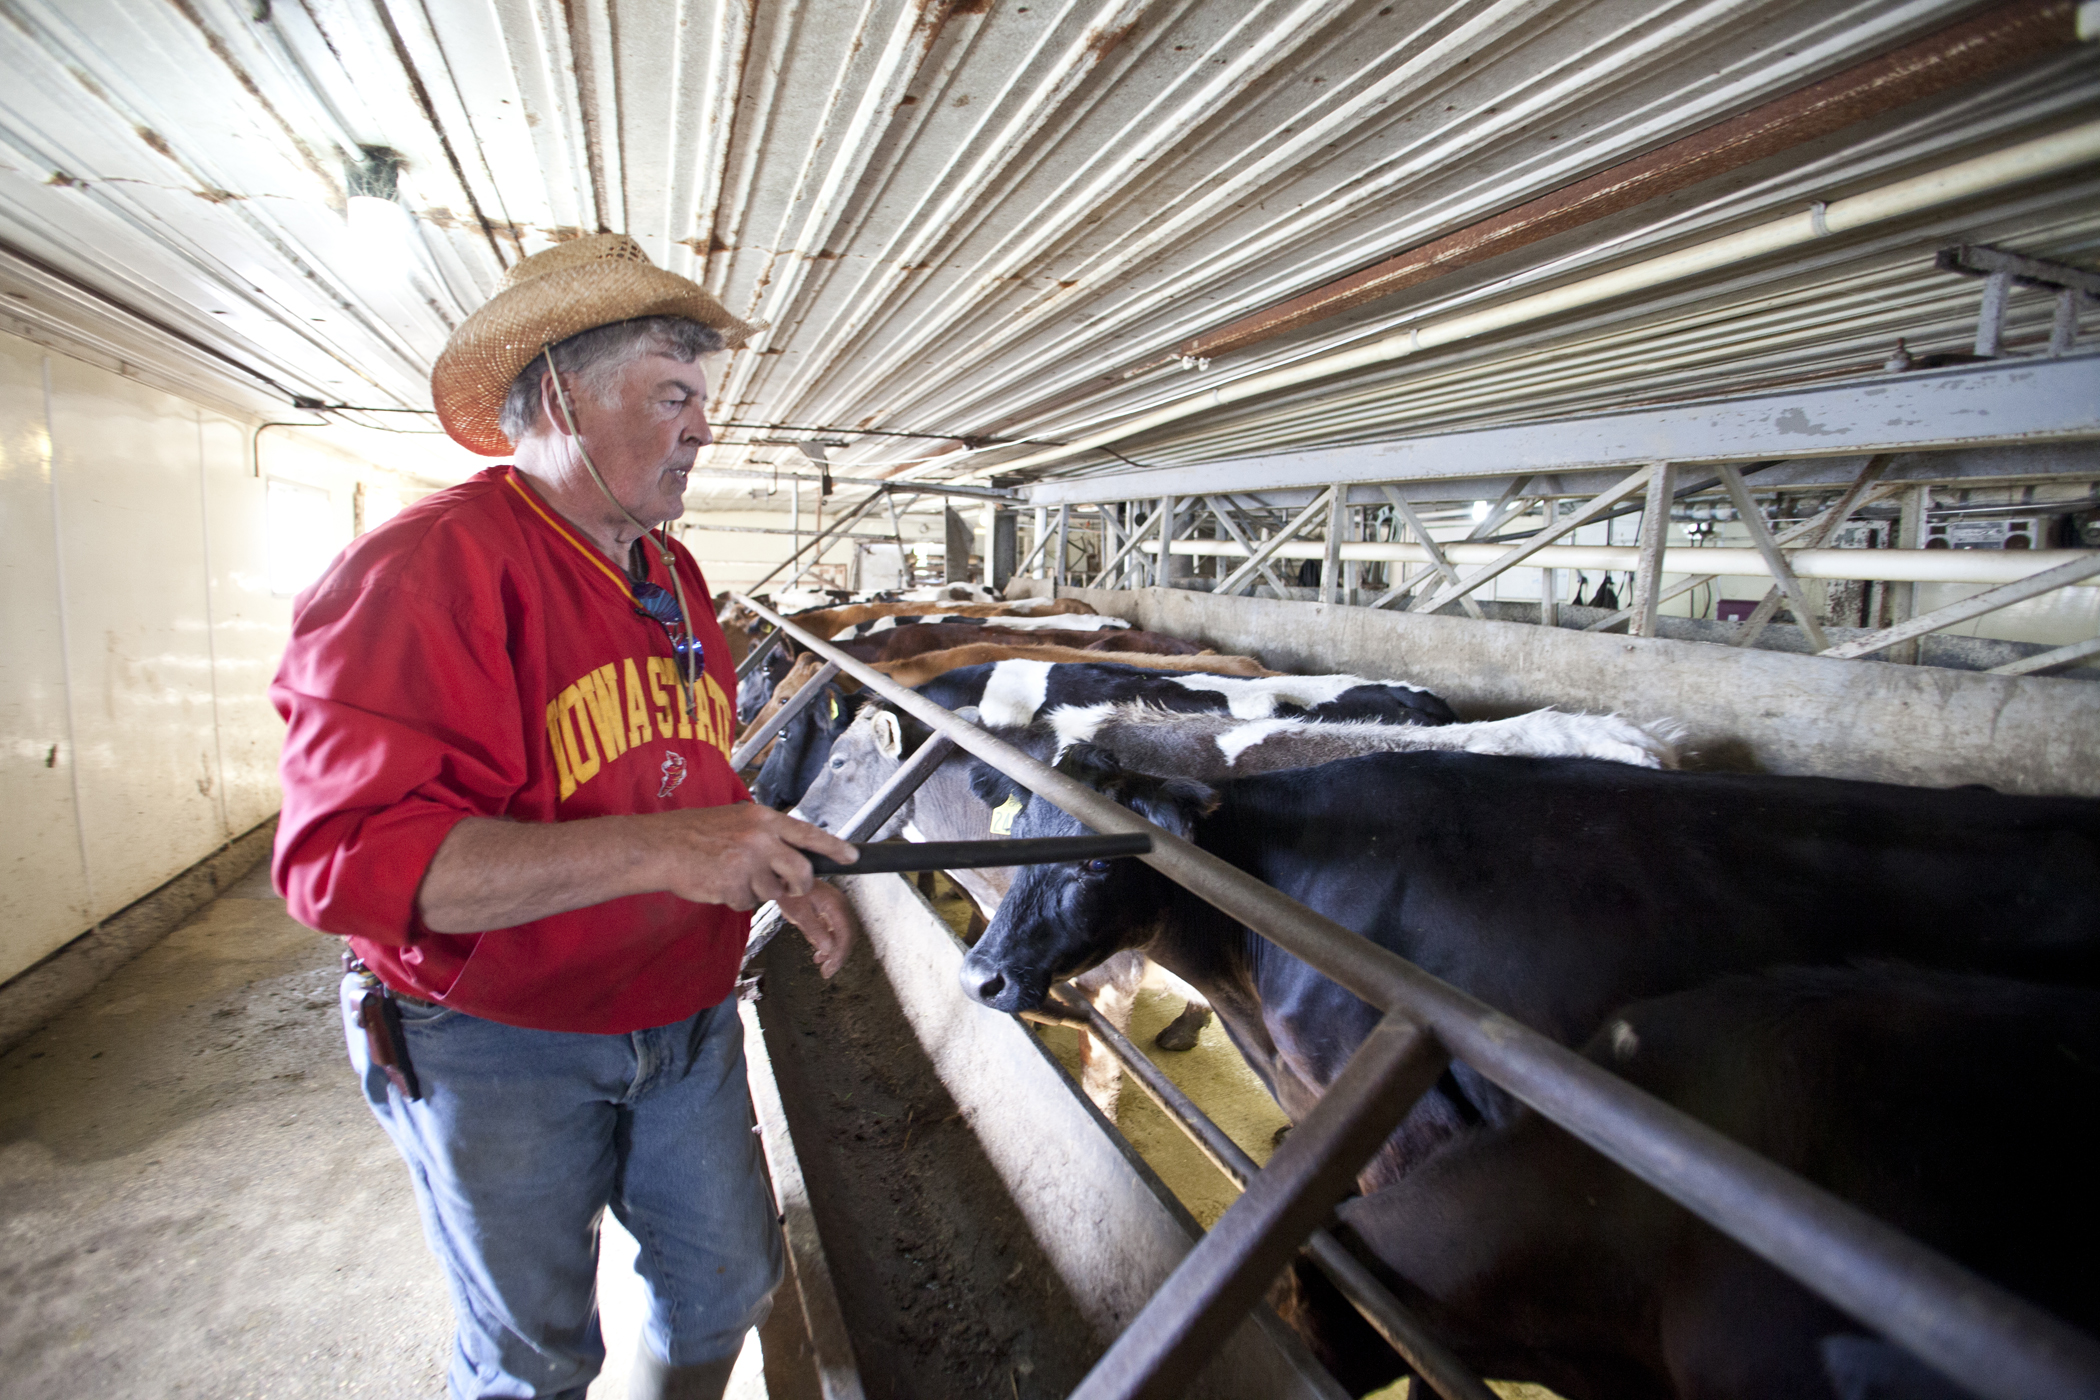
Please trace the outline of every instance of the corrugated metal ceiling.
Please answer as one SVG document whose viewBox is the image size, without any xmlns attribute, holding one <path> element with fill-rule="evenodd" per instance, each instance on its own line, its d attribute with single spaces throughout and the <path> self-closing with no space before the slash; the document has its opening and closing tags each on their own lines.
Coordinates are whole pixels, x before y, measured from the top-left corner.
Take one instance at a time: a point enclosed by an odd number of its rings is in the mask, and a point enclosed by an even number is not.
<svg viewBox="0 0 2100 1400">
<path fill-rule="evenodd" d="M 449 330 L 517 257 L 581 230 L 621 229 L 770 329 L 722 386 L 717 416 L 733 421 L 1065 440 L 1223 380 L 1278 367 L 1437 315 L 1742 225 L 2090 116 L 2100 93 L 2091 45 L 2025 66 L 1292 335 L 1234 353 L 1198 372 L 1154 367 L 1179 342 L 1980 11 L 1956 0 L 1476 0 L 1465 4 L 1388 0 L 1094 0 L 1090 3 L 677 0 L 0 0 L 0 241 L 303 395 L 382 407 L 427 407 L 426 371 Z M 2100 234 L 2100 185 L 2074 175 L 1982 208 L 1954 208 L 1655 297 L 1400 363 L 1152 434 L 1124 450 L 1160 463 L 1377 437 L 1862 369 L 1908 334 L 1914 347 L 1952 347 L 1968 334 L 1977 285 L 1927 270 L 1939 244 L 1967 238 L 2090 263 Z M 367 145 L 399 151 L 416 249 L 376 259 L 344 223 L 345 156 Z M 946 453 L 911 472 L 980 473 L 1026 451 L 880 439 L 837 455 L 851 474 Z M 714 466 L 763 466 L 782 450 L 725 444 Z"/>
</svg>

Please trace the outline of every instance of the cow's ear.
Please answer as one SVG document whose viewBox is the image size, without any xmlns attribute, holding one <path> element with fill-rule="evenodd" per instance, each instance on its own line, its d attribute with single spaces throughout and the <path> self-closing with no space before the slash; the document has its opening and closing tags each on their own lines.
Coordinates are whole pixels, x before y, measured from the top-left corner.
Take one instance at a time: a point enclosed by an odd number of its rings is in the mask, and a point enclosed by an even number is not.
<svg viewBox="0 0 2100 1400">
<path fill-rule="evenodd" d="M 896 714 L 886 708 L 879 708 L 872 713 L 871 726 L 875 739 L 881 752 L 890 759 L 901 759 L 903 752 L 903 735 Z"/>
<path fill-rule="evenodd" d="M 1055 765 L 1060 772 L 1098 790 L 1124 774 L 1125 770 L 1108 748 L 1088 742 L 1071 742 Z"/>
<path fill-rule="evenodd" d="M 1157 825 L 1185 839 L 1191 834 L 1195 821 L 1218 808 L 1220 798 L 1215 789 L 1193 780 L 1174 778 L 1162 780 L 1147 779 L 1125 785 L 1123 791 L 1110 791 L 1123 805 Z"/>
<path fill-rule="evenodd" d="M 987 805 L 996 808 L 1011 800 L 1016 800 L 1024 804 L 1029 800 L 1030 794 L 1005 774 L 981 761 L 972 763 L 970 783 L 973 793 Z"/>
</svg>

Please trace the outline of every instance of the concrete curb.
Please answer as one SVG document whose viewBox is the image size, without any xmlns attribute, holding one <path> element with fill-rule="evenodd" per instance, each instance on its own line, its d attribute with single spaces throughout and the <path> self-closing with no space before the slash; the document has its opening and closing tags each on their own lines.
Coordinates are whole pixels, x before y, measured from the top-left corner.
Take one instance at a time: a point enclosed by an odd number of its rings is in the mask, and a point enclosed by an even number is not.
<svg viewBox="0 0 2100 1400">
<path fill-rule="evenodd" d="M 84 997 L 105 978 L 161 940 L 269 856 L 278 818 L 273 816 L 0 986 L 0 1054 L 5 1054 Z"/>
</svg>

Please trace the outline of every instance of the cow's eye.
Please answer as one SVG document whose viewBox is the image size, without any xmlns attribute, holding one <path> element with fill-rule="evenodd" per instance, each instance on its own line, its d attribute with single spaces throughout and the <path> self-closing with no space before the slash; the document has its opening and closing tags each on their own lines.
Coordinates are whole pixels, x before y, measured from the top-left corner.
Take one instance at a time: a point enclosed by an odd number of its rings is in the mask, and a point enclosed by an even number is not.
<svg viewBox="0 0 2100 1400">
<path fill-rule="evenodd" d="M 1108 859 L 1094 859 L 1084 862 L 1084 869 L 1090 873 L 1100 874 L 1105 873 L 1110 869 L 1111 863 Z"/>
<path fill-rule="evenodd" d="M 835 770 L 843 768 L 845 760 L 841 757 L 831 760 L 830 767 Z"/>
</svg>

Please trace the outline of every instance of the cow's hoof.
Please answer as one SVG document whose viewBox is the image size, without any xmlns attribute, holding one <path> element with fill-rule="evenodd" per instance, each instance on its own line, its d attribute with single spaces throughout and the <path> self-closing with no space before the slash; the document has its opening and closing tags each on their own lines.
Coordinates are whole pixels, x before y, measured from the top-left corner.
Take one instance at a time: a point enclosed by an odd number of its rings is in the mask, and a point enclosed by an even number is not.
<svg viewBox="0 0 2100 1400">
<path fill-rule="evenodd" d="M 1210 1022 L 1213 1013 L 1209 1007 L 1191 1002 L 1176 1019 L 1160 1031 L 1153 1042 L 1160 1049 L 1179 1052 L 1191 1050 L 1197 1046 L 1202 1029 Z"/>
</svg>

